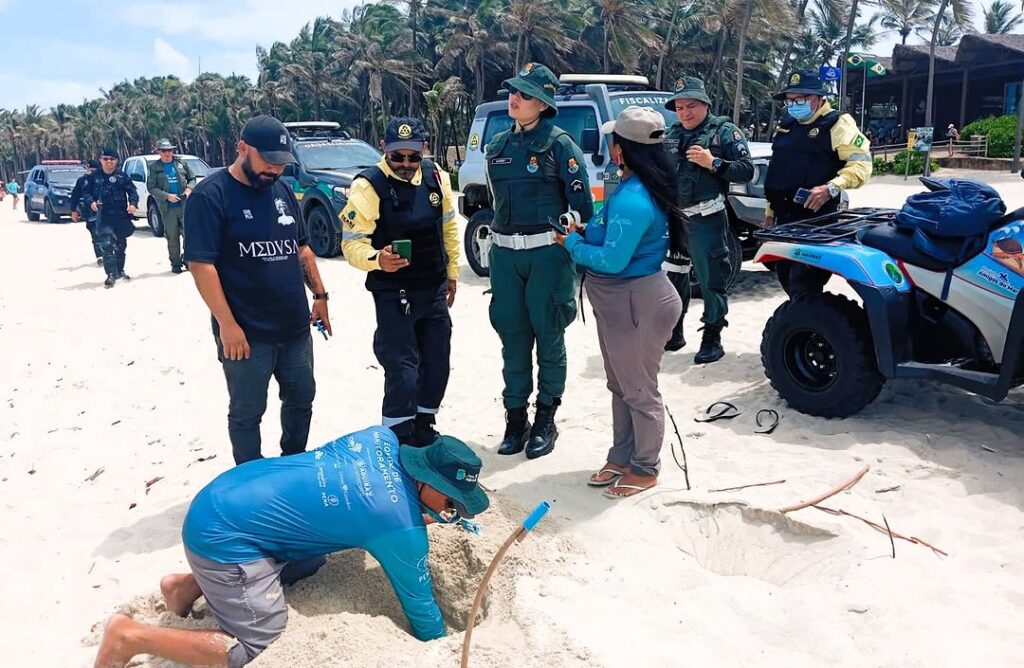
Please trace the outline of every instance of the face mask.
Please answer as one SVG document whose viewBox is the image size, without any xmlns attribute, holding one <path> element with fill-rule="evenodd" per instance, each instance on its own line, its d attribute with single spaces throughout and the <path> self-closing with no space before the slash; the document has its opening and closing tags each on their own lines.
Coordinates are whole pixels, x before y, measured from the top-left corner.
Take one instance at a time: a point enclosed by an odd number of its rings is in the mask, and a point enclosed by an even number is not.
<svg viewBox="0 0 1024 668">
<path fill-rule="evenodd" d="M 787 108 L 789 115 L 798 121 L 804 120 L 810 117 L 813 113 L 809 103 L 805 101 L 805 102 L 794 104 Z"/>
</svg>

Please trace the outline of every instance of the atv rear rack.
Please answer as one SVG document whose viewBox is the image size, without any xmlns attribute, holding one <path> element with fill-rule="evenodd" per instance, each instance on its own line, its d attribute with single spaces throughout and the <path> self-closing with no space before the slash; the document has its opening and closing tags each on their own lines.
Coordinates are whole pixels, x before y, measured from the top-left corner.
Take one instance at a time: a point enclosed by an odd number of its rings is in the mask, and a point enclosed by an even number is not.
<svg viewBox="0 0 1024 668">
<path fill-rule="evenodd" d="M 888 223 L 894 220 L 897 210 L 891 209 L 866 207 L 837 212 L 805 220 L 756 231 L 753 236 L 762 241 L 772 241 L 813 244 L 824 244 L 855 236 L 861 230 Z M 836 222 L 821 224 L 831 220 Z"/>
</svg>

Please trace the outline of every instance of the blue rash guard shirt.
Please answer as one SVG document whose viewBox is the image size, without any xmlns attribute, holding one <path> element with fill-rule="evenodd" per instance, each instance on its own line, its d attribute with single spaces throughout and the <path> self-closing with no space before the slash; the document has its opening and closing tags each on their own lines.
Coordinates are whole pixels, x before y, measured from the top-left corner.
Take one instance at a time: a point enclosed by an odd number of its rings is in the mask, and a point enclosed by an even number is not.
<svg viewBox="0 0 1024 668">
<path fill-rule="evenodd" d="M 196 495 L 185 518 L 182 534 L 185 546 L 194 553 L 220 563 L 243 563 L 267 557 L 280 561 L 297 560 L 351 548 L 363 548 L 379 562 L 391 582 L 415 636 L 422 641 L 445 636 L 445 626 L 433 594 L 428 562 L 428 540 L 415 481 L 400 466 L 398 441 L 393 432 L 383 427 L 372 427 L 339 438 L 315 450 L 296 455 L 251 461 L 222 473 Z"/>
<path fill-rule="evenodd" d="M 617 278 L 633 278 L 651 275 L 661 270 L 669 245 L 668 217 L 651 196 L 638 177 L 634 175 L 623 181 L 613 193 L 599 215 L 587 225 L 584 236 L 574 232 L 565 239 L 565 247 L 575 262 L 596 273 Z"/>
</svg>

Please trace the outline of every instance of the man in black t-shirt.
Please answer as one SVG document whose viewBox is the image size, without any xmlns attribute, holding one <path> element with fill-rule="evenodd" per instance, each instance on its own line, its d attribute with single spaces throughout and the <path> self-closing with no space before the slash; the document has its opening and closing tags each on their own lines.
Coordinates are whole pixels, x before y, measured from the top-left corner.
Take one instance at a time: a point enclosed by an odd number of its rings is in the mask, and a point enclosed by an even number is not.
<svg viewBox="0 0 1024 668">
<path fill-rule="evenodd" d="M 265 411 L 270 377 L 274 375 L 280 387 L 282 432 L 281 447 L 283 455 L 304 452 L 310 425 L 315 387 L 310 325 L 320 321 L 331 335 L 326 293 L 308 242 L 307 230 L 292 191 L 278 179 L 287 163 L 293 162 L 285 127 L 273 117 L 258 116 L 245 123 L 238 146 L 238 158 L 228 168 L 204 179 L 193 191 L 185 211 L 185 258 L 199 291 L 211 311 L 218 356 L 223 365 L 230 399 L 228 419 L 229 433 L 236 465 L 261 457 L 260 422 Z M 309 308 L 303 283 L 313 292 L 313 307 Z"/>
</svg>

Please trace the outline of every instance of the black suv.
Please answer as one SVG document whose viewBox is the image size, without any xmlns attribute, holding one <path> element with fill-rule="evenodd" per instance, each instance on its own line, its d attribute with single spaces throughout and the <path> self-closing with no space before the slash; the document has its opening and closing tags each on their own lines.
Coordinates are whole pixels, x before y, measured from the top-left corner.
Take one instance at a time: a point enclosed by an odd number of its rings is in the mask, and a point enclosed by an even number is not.
<svg viewBox="0 0 1024 668">
<path fill-rule="evenodd" d="M 78 178 L 88 172 L 79 160 L 44 160 L 30 171 L 25 181 L 24 203 L 25 211 L 29 220 L 34 222 L 39 220 L 42 213 L 50 223 L 58 223 L 62 216 L 69 216 L 71 212 L 70 205 L 70 194 Z"/>
<path fill-rule="evenodd" d="M 355 176 L 364 169 L 378 163 L 382 154 L 368 143 L 352 138 L 335 122 L 290 122 L 284 124 L 291 136 L 291 150 L 298 162 L 287 166 L 282 178 L 291 186 L 309 229 L 310 247 L 319 257 L 335 257 L 341 254 L 342 231 L 338 215 L 346 204 L 349 189 Z"/>
</svg>

